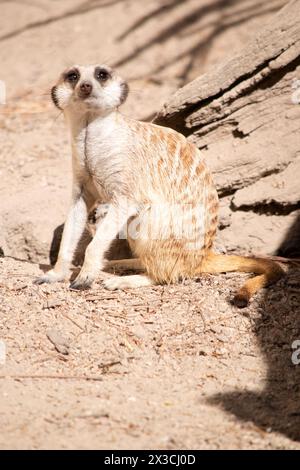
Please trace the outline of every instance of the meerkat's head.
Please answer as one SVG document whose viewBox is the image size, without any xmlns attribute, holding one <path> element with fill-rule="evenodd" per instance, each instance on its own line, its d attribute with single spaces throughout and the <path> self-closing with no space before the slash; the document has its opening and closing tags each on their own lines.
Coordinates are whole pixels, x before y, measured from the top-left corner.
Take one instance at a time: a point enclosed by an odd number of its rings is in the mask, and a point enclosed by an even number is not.
<svg viewBox="0 0 300 470">
<path fill-rule="evenodd" d="M 62 110 L 69 108 L 77 108 L 83 111 L 106 112 L 118 108 L 126 100 L 129 90 L 128 84 L 109 67 L 105 65 L 96 65 L 82 66 L 76 65 L 63 72 L 56 85 L 52 88 L 51 93 L 52 99 L 56 107 Z"/>
</svg>

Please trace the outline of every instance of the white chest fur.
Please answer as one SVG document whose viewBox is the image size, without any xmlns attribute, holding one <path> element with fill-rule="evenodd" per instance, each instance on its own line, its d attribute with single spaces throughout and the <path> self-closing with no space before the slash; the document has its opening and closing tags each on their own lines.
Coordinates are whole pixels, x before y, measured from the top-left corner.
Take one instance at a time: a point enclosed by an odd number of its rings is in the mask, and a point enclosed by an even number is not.
<svg viewBox="0 0 300 470">
<path fill-rule="evenodd" d="M 67 116 L 71 130 L 73 157 L 76 167 L 92 179 L 96 187 L 102 192 L 113 193 L 116 187 L 120 187 L 124 178 L 124 166 L 126 155 L 126 132 L 120 122 L 120 118 L 117 113 L 111 113 L 105 116 L 96 116 L 91 113 L 86 113 L 82 115 L 75 115 L 71 114 Z"/>
</svg>

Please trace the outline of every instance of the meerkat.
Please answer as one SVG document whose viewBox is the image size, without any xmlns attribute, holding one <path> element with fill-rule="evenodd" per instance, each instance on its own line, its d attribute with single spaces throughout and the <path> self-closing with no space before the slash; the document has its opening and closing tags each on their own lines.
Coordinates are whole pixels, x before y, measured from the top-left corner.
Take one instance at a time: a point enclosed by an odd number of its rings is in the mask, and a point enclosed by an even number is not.
<svg viewBox="0 0 300 470">
<path fill-rule="evenodd" d="M 63 112 L 71 134 L 73 179 L 72 200 L 65 225 L 58 258 L 54 268 L 36 280 L 38 284 L 65 280 L 68 276 L 76 247 L 84 229 L 90 210 L 99 199 L 105 206 L 105 214 L 97 225 L 94 237 L 86 249 L 84 261 L 78 277 L 69 285 L 73 289 L 88 289 L 106 265 L 143 271 L 139 274 L 111 277 L 104 280 L 104 286 L 109 290 L 143 287 L 161 283 L 174 283 L 185 278 L 197 277 L 204 273 L 219 273 L 231 271 L 251 272 L 257 274 L 243 285 L 234 297 L 236 305 L 243 307 L 259 289 L 279 279 L 283 274 L 281 267 L 273 261 L 239 256 L 230 256 L 213 253 L 212 246 L 218 223 L 218 196 L 212 177 L 198 148 L 175 130 L 131 119 L 120 113 L 119 108 L 128 97 L 129 85 L 116 72 L 106 65 L 75 66 L 63 72 L 50 94 L 55 106 Z M 133 259 L 106 262 L 105 255 L 115 237 L 122 230 L 126 232 L 129 244 L 134 255 Z"/>
</svg>

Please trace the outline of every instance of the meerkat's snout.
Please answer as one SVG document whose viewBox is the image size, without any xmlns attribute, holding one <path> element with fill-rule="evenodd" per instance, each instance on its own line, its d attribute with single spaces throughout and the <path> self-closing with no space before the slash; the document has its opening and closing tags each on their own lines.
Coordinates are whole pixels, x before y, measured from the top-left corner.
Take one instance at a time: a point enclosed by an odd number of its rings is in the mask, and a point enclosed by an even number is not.
<svg viewBox="0 0 300 470">
<path fill-rule="evenodd" d="M 93 86 L 91 82 L 87 81 L 82 81 L 84 82 L 80 83 L 78 95 L 80 95 L 78 96 L 84 99 L 90 96 L 93 89 Z"/>
</svg>

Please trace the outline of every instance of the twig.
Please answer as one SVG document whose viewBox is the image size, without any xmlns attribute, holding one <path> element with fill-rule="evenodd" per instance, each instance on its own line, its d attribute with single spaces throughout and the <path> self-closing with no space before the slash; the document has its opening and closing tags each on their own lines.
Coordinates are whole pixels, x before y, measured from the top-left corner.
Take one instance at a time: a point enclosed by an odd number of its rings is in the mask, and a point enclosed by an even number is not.
<svg viewBox="0 0 300 470">
<path fill-rule="evenodd" d="M 82 331 L 86 331 L 85 328 L 84 328 L 78 323 L 74 320 L 68 315 L 63 313 L 62 316 L 66 318 L 70 321 Z"/>
<path fill-rule="evenodd" d="M 0 379 L 15 379 L 19 380 L 26 379 L 48 379 L 69 380 L 77 380 L 96 381 L 100 381 L 104 380 L 100 377 L 88 376 L 81 376 L 53 375 L 11 375 L 7 374 L 9 375 L 0 375 Z"/>
<path fill-rule="evenodd" d="M 86 302 L 87 301 L 91 301 L 91 302 L 95 301 L 104 300 L 114 300 L 118 298 L 118 296 L 116 295 L 105 295 L 107 296 L 99 295 L 89 295 L 85 297 Z"/>
<path fill-rule="evenodd" d="M 107 372 L 109 368 L 110 368 L 116 365 L 121 365 L 121 361 L 119 360 L 114 360 L 116 361 L 112 361 L 107 363 L 100 364 L 97 366 L 105 372 Z"/>
<path fill-rule="evenodd" d="M 205 334 L 207 330 L 207 327 L 205 318 L 203 313 L 200 307 L 197 313 L 199 313 L 201 317 L 203 324 L 203 333 Z"/>
</svg>

